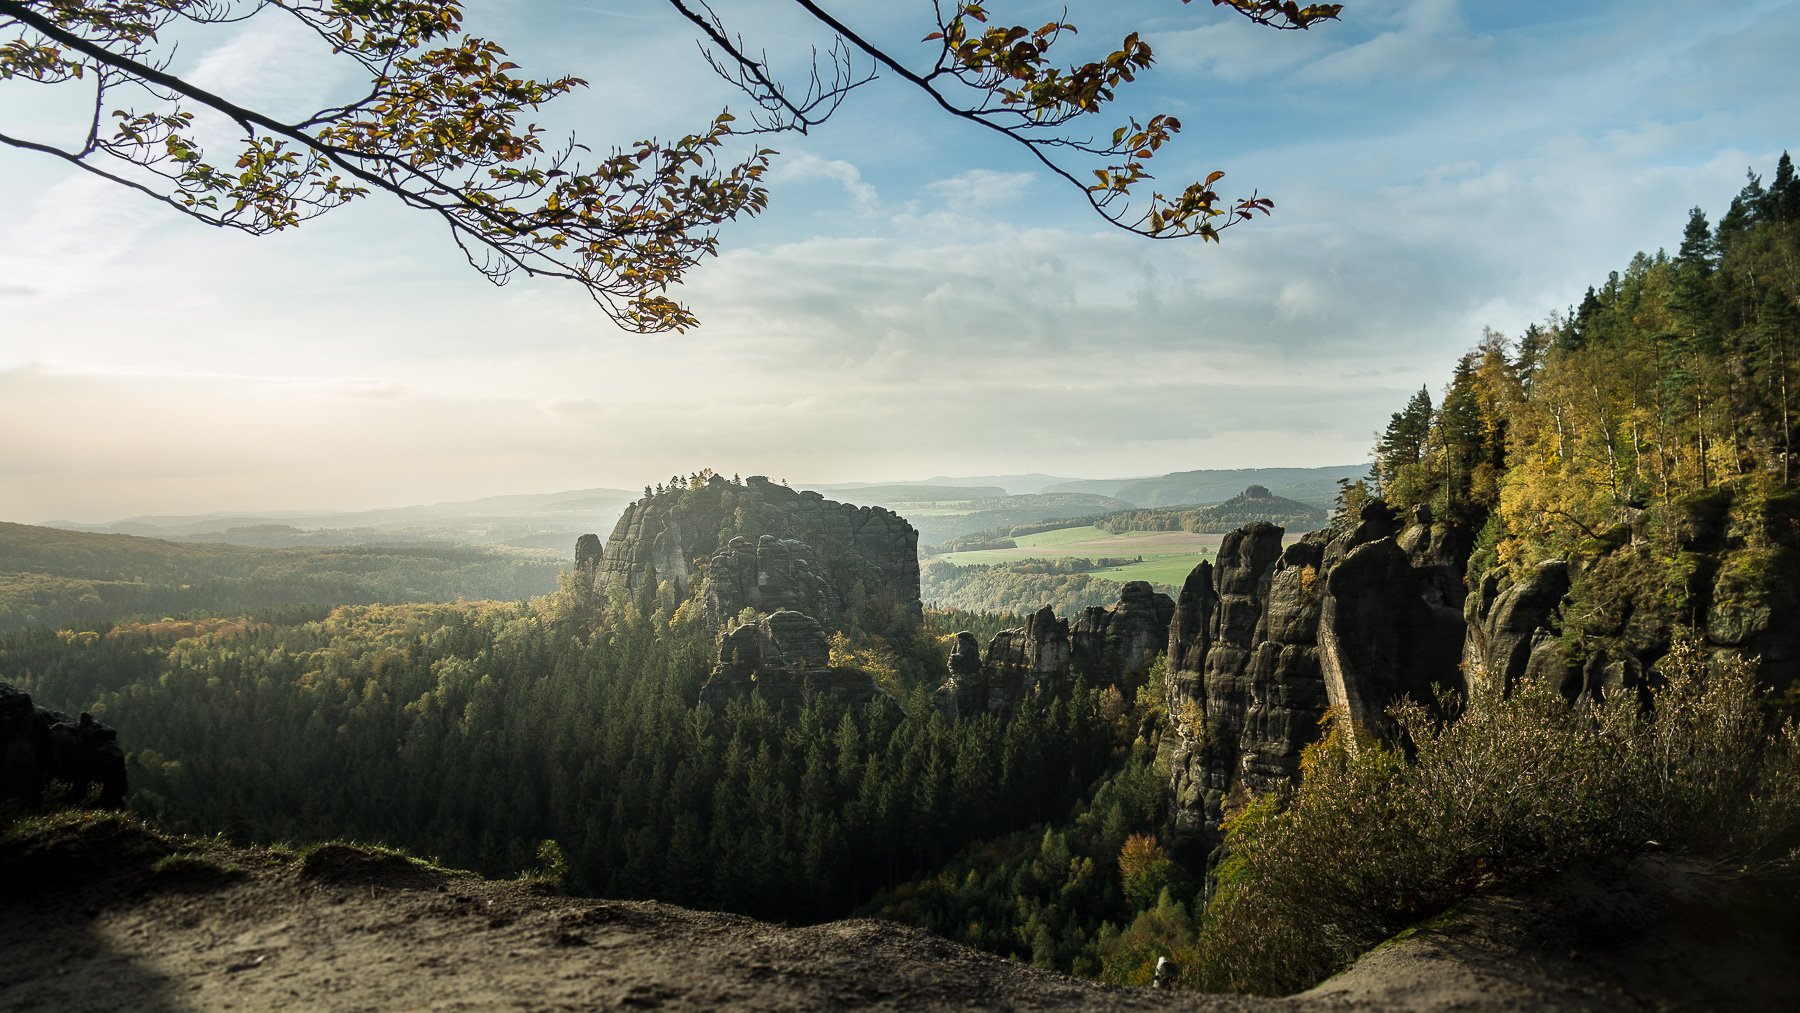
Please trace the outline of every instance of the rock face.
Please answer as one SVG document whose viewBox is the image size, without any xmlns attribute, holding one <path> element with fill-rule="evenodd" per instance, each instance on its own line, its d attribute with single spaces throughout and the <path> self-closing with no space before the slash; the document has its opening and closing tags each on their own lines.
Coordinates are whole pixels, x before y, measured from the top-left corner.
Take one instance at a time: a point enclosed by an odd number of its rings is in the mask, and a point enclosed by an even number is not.
<svg viewBox="0 0 1800 1013">
<path fill-rule="evenodd" d="M 936 706 L 950 721 L 989 713 L 1008 721 L 1042 685 L 1066 672 L 1071 655 L 1068 621 L 1057 616 L 1051 607 L 1046 606 L 1028 618 L 1026 627 L 1000 631 L 989 642 L 985 662 L 978 662 L 973 634 L 959 633 L 950 661 L 951 678 L 934 693 Z"/>
<path fill-rule="evenodd" d="M 599 587 L 619 580 L 635 592 L 647 580 L 672 582 L 680 595 L 703 593 L 711 621 L 723 629 L 746 607 L 769 613 L 785 610 L 801 611 L 828 626 L 836 625 L 853 607 L 893 633 L 916 628 L 922 622 L 916 531 L 902 518 L 886 509 L 837 503 L 810 491 L 798 492 L 755 475 L 740 485 L 716 476 L 653 494 L 629 506 L 602 550 L 585 538 L 578 545 L 577 571 L 587 559 Z"/>
<path fill-rule="evenodd" d="M 1046 606 L 1028 618 L 1025 627 L 1001 631 L 990 640 L 984 662 L 975 637 L 968 632 L 959 633 L 949 661 L 950 679 L 935 692 L 936 706 L 951 720 L 987 713 L 1008 721 L 1028 699 L 1062 676 L 1080 675 L 1095 685 L 1115 685 L 1132 693 L 1142 684 L 1151 661 L 1166 642 L 1176 603 L 1141 580 L 1122 585 L 1119 601 L 1108 608 L 1089 607 L 1071 624 Z"/>
<path fill-rule="evenodd" d="M 34 705 L 28 695 L 8 684 L 0 683 L 0 801 L 14 801 L 36 806 L 53 781 L 71 785 L 76 799 L 84 799 L 95 786 L 99 788 L 98 804 L 110 809 L 122 806 L 127 789 L 124 755 L 114 730 L 84 713 L 76 717 Z"/>
<path fill-rule="evenodd" d="M 1122 585 L 1118 602 L 1107 608 L 1091 606 L 1083 610 L 1070 627 L 1072 667 L 1097 685 L 1112 684 L 1133 692 L 1142 685 L 1151 660 L 1166 648 L 1169 626 L 1175 611 L 1175 603 L 1169 596 L 1153 590 L 1148 582 L 1134 581 Z"/>
<path fill-rule="evenodd" d="M 1496 687 L 1506 692 L 1530 671 L 1540 676 L 1550 674 L 1566 694 L 1572 689 L 1554 626 L 1556 610 L 1570 586 L 1568 563 L 1560 559 L 1541 562 L 1528 578 L 1499 591 L 1495 573 L 1484 574 L 1477 591 L 1465 601 L 1466 630 L 1463 667 L 1471 688 Z"/>
<path fill-rule="evenodd" d="M 1346 532 L 1314 531 L 1283 548 L 1283 529 L 1259 521 L 1224 536 L 1214 565 L 1202 562 L 1189 576 L 1176 603 L 1168 639 L 1168 704 L 1177 733 L 1170 757 L 1172 803 L 1180 846 L 1195 859 L 1210 854 L 1221 841 L 1220 823 L 1233 790 L 1264 791 L 1298 775 L 1301 750 L 1320 735 L 1320 720 L 1331 705 L 1349 715 L 1357 734 L 1381 733 L 1387 707 L 1402 696 L 1427 700 L 1435 683 L 1461 690 L 1456 664 L 1462 647 L 1461 561 L 1442 535 L 1433 536 L 1428 513 L 1400 532 L 1387 506 L 1377 499 L 1365 507 L 1356 525 Z"/>
<path fill-rule="evenodd" d="M 863 706 L 877 700 L 894 707 L 898 705 L 866 672 L 856 669 L 830 667 L 828 639 L 818 620 L 796 611 L 786 610 L 767 616 L 757 623 L 741 625 L 721 638 L 718 661 L 700 694 L 699 705 L 721 711 L 734 700 L 757 693 L 773 707 L 799 709 L 807 689 L 843 700 L 853 706 Z"/>
</svg>

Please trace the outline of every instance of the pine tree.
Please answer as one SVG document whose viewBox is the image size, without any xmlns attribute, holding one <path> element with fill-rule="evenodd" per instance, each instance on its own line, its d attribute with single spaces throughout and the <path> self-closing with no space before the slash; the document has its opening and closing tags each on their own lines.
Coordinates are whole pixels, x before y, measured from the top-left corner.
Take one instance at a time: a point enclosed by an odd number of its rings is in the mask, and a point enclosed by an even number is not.
<svg viewBox="0 0 1800 1013">
<path fill-rule="evenodd" d="M 1780 159 L 1766 198 L 1764 217 L 1768 220 L 1783 223 L 1800 222 L 1800 177 L 1796 173 L 1790 155 L 1784 151 Z"/>
</svg>

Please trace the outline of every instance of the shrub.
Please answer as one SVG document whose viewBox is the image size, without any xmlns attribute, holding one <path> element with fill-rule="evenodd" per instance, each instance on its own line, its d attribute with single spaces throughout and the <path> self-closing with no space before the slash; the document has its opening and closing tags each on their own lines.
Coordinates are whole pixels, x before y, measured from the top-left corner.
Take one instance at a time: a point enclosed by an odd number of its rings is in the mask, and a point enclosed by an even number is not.
<svg viewBox="0 0 1800 1013">
<path fill-rule="evenodd" d="M 1508 697 L 1481 695 L 1455 720 L 1440 721 L 1425 707 L 1411 702 L 1392 709 L 1411 758 L 1331 719 L 1327 735 L 1306 750 L 1300 786 L 1251 800 L 1226 822 L 1226 854 L 1199 931 L 1200 964 L 1186 983 L 1206 990 L 1282 994 L 1312 986 L 1403 928 L 1440 912 L 1487 883 L 1553 870 L 1590 856 L 1671 848 L 1741 865 L 1792 861 L 1800 819 L 1800 733 L 1792 722 L 1776 726 L 1752 665 L 1738 658 L 1708 657 L 1696 637 L 1684 632 L 1659 668 L 1666 681 L 1643 708 L 1633 693 L 1571 706 L 1550 684 L 1523 682 Z M 1458 701 L 1448 696 L 1438 704 L 1453 714 Z"/>
</svg>

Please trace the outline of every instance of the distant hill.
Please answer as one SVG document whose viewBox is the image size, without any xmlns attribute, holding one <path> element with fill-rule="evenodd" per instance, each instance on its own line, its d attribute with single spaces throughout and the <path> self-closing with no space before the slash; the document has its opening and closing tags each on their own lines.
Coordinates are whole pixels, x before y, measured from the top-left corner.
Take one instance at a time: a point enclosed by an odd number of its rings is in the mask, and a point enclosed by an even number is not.
<svg viewBox="0 0 1800 1013">
<path fill-rule="evenodd" d="M 610 530 L 624 508 L 637 494 L 618 489 L 592 488 L 541 494 L 502 495 L 473 500 L 353 512 L 293 510 L 165 516 L 140 516 L 99 525 L 50 520 L 43 526 L 83 531 L 131 534 L 174 541 L 227 543 L 269 548 L 383 545 L 403 543 L 486 544 L 555 549 L 568 557 L 581 533 Z"/>
<path fill-rule="evenodd" d="M 1262 485 L 1251 485 L 1240 494 L 1225 502 L 1208 506 L 1126 511 L 1095 519 L 1094 526 L 1115 534 L 1131 531 L 1184 531 L 1198 533 L 1222 533 L 1235 530 L 1246 524 L 1261 521 L 1279 525 L 1291 532 L 1305 532 L 1325 526 L 1330 516 L 1325 509 L 1275 495 Z"/>
<path fill-rule="evenodd" d="M 1123 482 L 1104 492 L 1140 508 L 1219 503 L 1237 495 L 1250 485 L 1264 486 L 1274 495 L 1319 507 L 1331 507 L 1338 492 L 1337 480 L 1341 478 L 1356 479 L 1367 476 L 1369 465 L 1365 463 L 1318 468 L 1276 468 L 1190 471 L 1173 473 L 1157 478 Z M 1096 492 L 1111 482 L 1080 481 L 1050 487 L 1047 492 Z"/>
<path fill-rule="evenodd" d="M 807 487 L 828 495 L 830 499 L 862 505 L 893 506 L 911 504 L 966 501 L 974 499 L 988 499 L 1005 498 L 1008 494 L 1005 488 L 998 486 L 965 486 L 910 484 L 887 484 L 845 489 L 824 486 Z"/>
<path fill-rule="evenodd" d="M 908 510 L 903 503 L 892 507 L 918 529 L 920 547 L 935 546 L 959 536 L 985 531 L 1113 512 L 1132 505 L 1123 500 L 1087 494 L 1058 493 L 978 499 L 970 501 L 965 508 L 955 511 L 929 510 Z M 853 501 L 855 492 L 839 494 Z"/>
<path fill-rule="evenodd" d="M 829 498 L 845 501 L 852 492 L 872 488 L 938 486 L 964 489 L 978 487 L 996 487 L 1002 490 L 993 495 L 1031 495 L 1049 491 L 1077 491 L 1086 492 L 1091 490 L 1065 490 L 1048 488 L 1062 484 L 1086 481 L 1068 477 L 1032 473 L 1024 474 L 960 477 L 939 476 L 922 480 L 881 483 L 843 483 L 828 485 L 809 485 L 804 487 L 832 494 Z"/>
<path fill-rule="evenodd" d="M 318 549 L 249 547 L 225 544 L 187 544 L 123 534 L 86 532 L 0 522 L 0 632 L 31 627 L 65 628 L 143 616 L 158 618 L 197 611 L 236 614 L 272 608 L 489 599 L 519 599 L 554 591 L 562 565 L 549 552 L 493 547 L 426 545 Z"/>
</svg>

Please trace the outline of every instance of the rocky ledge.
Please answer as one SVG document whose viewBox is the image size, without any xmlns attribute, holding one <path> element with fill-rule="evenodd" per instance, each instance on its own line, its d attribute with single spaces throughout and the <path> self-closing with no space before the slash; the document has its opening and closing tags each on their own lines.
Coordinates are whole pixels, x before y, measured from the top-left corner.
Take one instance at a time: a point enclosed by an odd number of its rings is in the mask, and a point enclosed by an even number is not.
<svg viewBox="0 0 1800 1013">
<path fill-rule="evenodd" d="M 0 683 L 0 802 L 15 801 L 34 808 L 54 785 L 66 785 L 74 800 L 85 800 L 97 790 L 98 805 L 107 808 L 121 807 L 128 788 L 124 758 L 115 730 L 82 712 L 78 717 L 32 704 L 30 696 L 10 684 Z"/>
<path fill-rule="evenodd" d="M 1524 891 L 1477 897 L 1456 914 L 1385 945 L 1311 992 L 1282 1000 L 1107 987 L 1010 962 L 906 926 L 865 918 L 796 928 L 662 904 L 569 898 L 544 881 L 487 881 L 379 850 L 332 844 L 299 851 L 229 847 L 220 839 L 177 839 L 155 834 L 119 815 L 71 814 L 0 834 L 0 954 L 0 1009 L 106 1013 L 290 1009 L 333 1013 L 377 1009 L 889 1011 L 959 1010 L 1316 1013 L 1339 1011 L 1782 1010 L 1800 990 L 1792 884 L 1770 884 L 1653 857 L 1612 867 L 1573 871 Z"/>
</svg>

